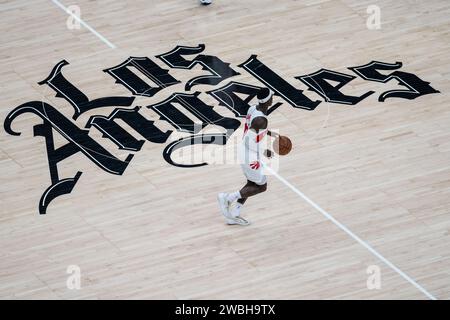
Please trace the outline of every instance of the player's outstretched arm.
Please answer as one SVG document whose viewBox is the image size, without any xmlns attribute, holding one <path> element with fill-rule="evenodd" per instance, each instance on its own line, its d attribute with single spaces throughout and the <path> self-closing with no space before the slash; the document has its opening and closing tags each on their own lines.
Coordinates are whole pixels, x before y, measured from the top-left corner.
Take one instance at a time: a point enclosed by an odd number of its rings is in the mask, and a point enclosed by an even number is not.
<svg viewBox="0 0 450 320">
<path fill-rule="evenodd" d="M 268 135 L 274 138 L 280 137 L 278 136 L 280 135 L 276 132 L 269 130 L 267 131 L 267 135 Z"/>
</svg>

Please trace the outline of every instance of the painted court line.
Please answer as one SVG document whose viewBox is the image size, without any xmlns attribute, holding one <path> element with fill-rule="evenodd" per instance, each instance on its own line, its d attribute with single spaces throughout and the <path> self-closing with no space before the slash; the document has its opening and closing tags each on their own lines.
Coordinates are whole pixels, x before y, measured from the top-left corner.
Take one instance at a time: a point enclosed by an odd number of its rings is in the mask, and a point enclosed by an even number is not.
<svg viewBox="0 0 450 320">
<path fill-rule="evenodd" d="M 110 48 L 114 49 L 117 47 L 113 44 L 98 32 L 90 26 L 79 17 L 73 13 L 67 8 L 57 0 L 53 0 L 51 1 L 64 11 L 71 16 L 87 29 L 110 47 Z"/>
<path fill-rule="evenodd" d="M 367 243 L 338 221 L 331 215 L 315 203 L 299 190 L 276 172 L 268 166 L 264 165 L 265 168 L 279 180 L 293 191 L 309 204 L 337 226 L 360 244 L 363 246 L 379 259 L 418 289 L 430 299 L 433 300 L 437 300 L 437 298 L 435 297 L 413 279 L 397 267 L 373 248 Z"/>
<path fill-rule="evenodd" d="M 373 248 L 366 242 L 360 238 L 344 225 L 337 220 L 305 195 L 294 186 L 276 172 L 269 167 L 263 164 L 266 169 L 299 196 L 324 216 L 352 238 L 367 249 L 370 252 L 414 286 L 424 294 L 431 300 L 438 300 L 430 293 L 413 279 L 397 267 Z M 116 46 L 77 16 L 70 11 L 57 0 L 51 0 L 55 4 L 85 27 L 111 48 L 115 50 Z"/>
</svg>

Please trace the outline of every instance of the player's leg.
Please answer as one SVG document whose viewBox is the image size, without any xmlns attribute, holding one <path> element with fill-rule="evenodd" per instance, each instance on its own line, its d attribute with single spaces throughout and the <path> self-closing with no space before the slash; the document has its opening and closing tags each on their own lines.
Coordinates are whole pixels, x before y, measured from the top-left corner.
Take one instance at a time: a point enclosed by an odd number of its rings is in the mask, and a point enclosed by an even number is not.
<svg viewBox="0 0 450 320">
<path fill-rule="evenodd" d="M 242 197 L 238 198 L 237 203 L 241 204 L 242 206 L 245 203 L 248 198 L 249 197 L 244 197 L 240 196 Z M 249 180 L 247 180 L 247 183 L 243 188 L 245 188 L 250 185 L 254 185 L 255 183 Z M 239 194 L 242 195 L 242 188 Z"/>
<path fill-rule="evenodd" d="M 229 210 L 231 214 L 231 216 L 239 216 L 240 212 L 240 209 L 247 199 L 247 197 L 242 197 L 241 195 L 241 191 L 247 187 L 252 185 L 255 183 L 248 180 L 246 184 L 240 191 L 234 192 L 227 194 L 226 199 L 228 207 L 229 205 Z M 236 200 L 236 204 L 234 208 L 232 210 L 231 206 Z"/>
<path fill-rule="evenodd" d="M 248 198 L 241 198 L 237 200 L 237 204 L 238 203 L 242 205 L 245 203 Z"/>
<path fill-rule="evenodd" d="M 267 179 L 263 172 L 263 168 L 256 162 L 249 164 L 242 164 L 241 167 L 247 179 L 247 183 L 241 190 L 227 194 L 225 193 L 219 193 L 218 198 L 219 206 L 229 225 L 231 221 L 238 219 L 237 225 L 238 224 L 248 225 L 249 223 L 240 216 L 240 211 L 243 204 L 247 198 L 266 191 L 267 187 Z M 232 205 L 236 202 L 233 208 Z"/>
<path fill-rule="evenodd" d="M 246 185 L 235 195 L 231 194 L 229 195 L 228 199 L 232 204 L 235 200 L 236 203 L 230 211 L 232 217 L 239 217 L 241 209 L 243 205 L 249 197 L 254 196 L 267 190 L 267 183 L 260 185 L 252 181 L 248 181 Z"/>
<path fill-rule="evenodd" d="M 255 195 L 266 191 L 267 189 L 267 184 L 266 180 L 262 180 L 262 184 L 258 184 L 252 181 L 248 180 L 246 184 L 243 188 L 238 191 L 227 194 L 226 197 L 227 204 L 228 206 L 237 201 L 238 204 L 243 205 L 248 198 Z"/>
<path fill-rule="evenodd" d="M 219 193 L 217 197 L 222 214 L 225 218 L 227 224 L 232 225 L 243 225 L 245 226 L 250 224 L 249 222 L 240 216 L 240 208 L 242 205 L 236 202 L 236 205 L 232 209 L 232 203 L 236 201 L 240 196 L 240 192 L 238 191 L 230 194 L 224 193 Z"/>
<path fill-rule="evenodd" d="M 252 181 L 248 181 L 246 185 L 239 191 L 240 195 L 240 199 L 238 201 L 242 199 L 243 200 L 242 204 L 244 203 L 247 198 L 258 194 L 266 191 L 267 189 L 267 182 L 263 181 L 265 182 L 262 184 L 258 184 Z"/>
<path fill-rule="evenodd" d="M 238 200 L 239 203 L 244 204 L 247 198 L 263 192 L 267 190 L 267 178 L 264 174 L 263 168 L 258 161 L 255 162 L 241 165 L 243 172 L 247 179 L 247 183 L 242 189 L 237 192 L 230 194 L 228 198 L 230 201 L 234 201 Z"/>
<path fill-rule="evenodd" d="M 240 208 L 242 205 L 236 202 L 236 205 L 232 209 L 232 204 L 240 195 L 239 191 L 230 194 L 224 193 L 220 193 L 218 196 L 218 200 L 219 204 L 222 214 L 225 218 L 227 224 L 232 225 L 241 225 L 245 226 L 251 224 L 245 219 L 240 216 Z"/>
</svg>

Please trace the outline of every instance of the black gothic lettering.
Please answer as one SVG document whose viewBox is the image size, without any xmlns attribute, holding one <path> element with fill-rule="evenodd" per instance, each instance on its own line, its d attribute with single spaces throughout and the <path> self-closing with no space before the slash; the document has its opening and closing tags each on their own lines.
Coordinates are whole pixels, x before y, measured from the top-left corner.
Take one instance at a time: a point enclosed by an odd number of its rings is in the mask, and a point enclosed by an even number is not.
<svg viewBox="0 0 450 320">
<path fill-rule="evenodd" d="M 126 97 L 114 96 L 95 99 L 91 100 L 63 76 L 62 69 L 64 66 L 70 64 L 65 60 L 61 60 L 53 69 L 48 77 L 39 83 L 41 85 L 46 84 L 56 91 L 56 96 L 65 99 L 73 106 L 75 110 L 73 117 L 74 121 L 83 113 L 89 110 L 96 108 L 114 106 L 129 106 L 134 102 L 134 97 Z"/>
<path fill-rule="evenodd" d="M 192 87 L 199 84 L 212 85 L 218 85 L 221 81 L 239 74 L 231 68 L 229 63 L 224 62 L 216 56 L 204 55 L 197 55 L 193 60 L 187 60 L 181 56 L 184 55 L 191 55 L 203 52 L 205 48 L 203 43 L 196 47 L 178 46 L 171 51 L 157 56 L 155 56 L 172 68 L 181 69 L 192 69 L 197 64 L 202 65 L 202 70 L 208 70 L 212 75 L 201 76 L 190 79 L 185 86 L 185 91 L 190 91 Z"/>
<path fill-rule="evenodd" d="M 62 75 L 62 68 L 69 64 L 65 59 L 54 66 L 49 76 L 38 84 L 46 84 L 56 92 L 56 97 L 63 98 L 74 107 L 73 119 L 90 110 L 103 107 L 115 107 L 108 116 L 96 115 L 91 116 L 86 125 L 87 129 L 94 127 L 121 149 L 136 152 L 140 150 L 146 140 L 155 143 L 165 143 L 173 131 L 162 132 L 154 122 L 145 118 L 140 112 L 141 106 L 131 107 L 136 96 L 152 97 L 161 90 L 180 82 L 148 57 L 130 57 L 119 65 L 103 70 L 132 93 L 132 97 L 111 96 L 91 100 Z M 40 214 L 45 214 L 50 203 L 59 196 L 71 193 L 83 172 L 77 171 L 73 177 L 59 178 L 58 163 L 80 152 L 101 169 L 111 174 L 122 175 L 133 158 L 133 154 L 128 154 L 125 160 L 118 159 L 88 135 L 89 130 L 82 129 L 48 103 L 32 100 L 17 107 L 9 113 L 4 122 L 4 130 L 11 135 L 21 135 L 10 127 L 20 114 L 31 113 L 41 118 L 42 122 L 33 126 L 34 137 L 40 136 L 45 139 L 48 164 L 51 182 L 42 195 L 38 206 Z M 200 92 L 186 93 L 177 92 L 159 103 L 146 106 L 158 114 L 161 120 L 166 121 L 178 131 L 191 134 L 167 145 L 163 152 L 163 157 L 169 164 L 179 167 L 201 167 L 208 163 L 178 163 L 173 160 L 174 152 L 183 148 L 199 144 L 225 145 L 229 139 L 241 123 L 239 119 L 222 116 L 211 106 L 203 102 L 199 97 Z M 172 51 L 156 56 L 171 68 L 191 70 L 198 64 L 210 73 L 190 79 L 185 86 L 186 91 L 190 91 L 193 86 L 201 84 L 212 86 L 239 74 L 231 68 L 229 64 L 214 56 L 200 54 L 205 50 L 205 45 L 201 44 L 196 47 L 176 46 Z M 385 83 L 393 79 L 398 80 L 401 90 L 386 91 L 379 96 L 378 100 L 383 102 L 388 98 L 398 97 L 411 100 L 423 95 L 440 92 L 430 86 L 430 84 L 413 74 L 397 70 L 402 67 L 401 61 L 391 64 L 378 61 L 373 61 L 365 65 L 348 68 L 365 80 Z M 300 90 L 290 84 L 252 55 L 248 60 L 239 65 L 295 108 L 313 110 L 322 102 L 311 100 Z M 342 104 L 354 105 L 375 92 L 370 91 L 358 96 L 345 95 L 339 90 L 357 77 L 325 69 L 321 69 L 315 73 L 296 77 L 311 90 L 323 97 L 326 101 Z M 246 115 L 251 102 L 256 96 L 261 87 L 243 83 L 232 81 L 226 85 L 206 92 L 211 96 L 223 107 L 227 108 L 238 118 Z M 68 143 L 55 149 L 54 133 L 60 134 Z M 145 139 L 138 139 L 120 125 L 120 121 L 124 122 Z M 220 127 L 218 133 L 199 133 L 210 124 Z M 267 111 L 268 115 L 283 104 L 278 101 Z M 383 70 L 396 70 L 386 75 L 379 72 Z M 192 60 L 184 59 L 188 55 L 196 55 Z"/>
<path fill-rule="evenodd" d="M 177 93 L 173 94 L 167 99 L 160 103 L 148 106 L 146 107 L 153 110 L 160 115 L 160 119 L 167 121 L 179 131 L 193 133 L 197 133 L 208 125 L 217 125 L 229 130 L 236 130 L 240 125 L 240 121 L 232 118 L 224 117 L 214 111 L 212 107 L 206 104 L 197 97 L 201 92 L 196 92 L 193 94 Z M 200 123 L 195 123 L 181 111 L 177 107 L 175 104 L 179 104 L 193 115 L 200 120 Z"/>
<path fill-rule="evenodd" d="M 374 91 L 367 92 L 361 96 L 353 96 L 345 95 L 339 90 L 345 85 L 357 77 L 326 69 L 322 69 L 312 74 L 295 77 L 301 81 L 309 87 L 309 90 L 314 91 L 323 97 L 328 102 L 352 105 L 354 105 L 374 93 Z M 327 80 L 338 82 L 338 84 L 334 86 L 330 84 Z"/>
<path fill-rule="evenodd" d="M 223 87 L 206 92 L 213 97 L 218 101 L 220 105 L 224 106 L 231 110 L 237 117 L 245 117 L 248 111 L 250 101 L 255 98 L 258 92 L 261 87 L 246 84 L 233 81 Z M 244 101 L 235 93 L 248 95 L 247 96 Z"/>
<path fill-rule="evenodd" d="M 45 102 L 37 101 L 33 101 L 21 105 L 17 107 L 9 113 L 4 122 L 4 128 L 6 132 L 12 135 L 20 135 L 20 132 L 14 131 L 11 127 L 12 122 L 20 115 L 26 113 L 32 113 L 40 117 L 44 122 L 34 126 L 34 136 L 43 136 L 46 140 L 47 154 L 52 185 L 44 192 L 39 205 L 39 210 L 40 214 L 45 214 L 48 204 L 55 198 L 60 195 L 70 193 L 81 175 L 79 171 L 73 178 L 59 179 L 58 171 L 57 167 L 58 163 L 76 153 L 81 152 L 104 171 L 114 174 L 121 175 L 127 167 L 133 156 L 129 154 L 125 161 L 119 160 L 88 136 L 88 132 L 79 128 L 53 107 Z M 53 131 L 56 131 L 66 139 L 68 143 L 56 149 L 54 146 Z"/>
<path fill-rule="evenodd" d="M 280 96 L 292 106 L 296 108 L 300 108 L 308 110 L 314 110 L 321 101 L 312 101 L 302 93 L 303 91 L 295 88 L 273 71 L 257 59 L 257 55 L 253 55 L 246 61 L 238 66 L 243 68 L 276 93 L 276 95 Z"/>
<path fill-rule="evenodd" d="M 381 74 L 378 70 L 393 70 L 401 68 L 403 63 L 397 62 L 393 64 L 376 61 L 373 61 L 365 65 L 348 68 L 365 80 L 380 82 L 385 83 L 393 79 L 399 80 L 399 85 L 409 88 L 406 90 L 393 90 L 387 91 L 381 94 L 378 99 L 380 102 L 384 102 L 388 98 L 398 97 L 411 100 L 423 95 L 435 93 L 440 93 L 430 86 L 430 82 L 424 81 L 417 76 L 413 74 L 401 71 L 395 71 L 388 75 Z"/>
<path fill-rule="evenodd" d="M 125 86 L 134 95 L 151 97 L 161 90 L 175 84 L 180 83 L 180 82 L 171 76 L 167 70 L 160 67 L 157 64 L 147 57 L 131 57 L 122 63 L 114 67 L 103 70 L 116 79 L 116 83 L 119 83 Z M 152 87 L 140 78 L 132 71 L 127 67 L 134 66 L 138 70 L 155 84 L 158 86 Z"/>
<path fill-rule="evenodd" d="M 172 153 L 179 149 L 187 146 L 191 146 L 196 144 L 200 144 L 204 145 L 209 144 L 225 145 L 228 139 L 231 134 L 200 134 L 182 138 L 171 143 L 164 149 L 163 154 L 164 159 L 170 164 L 174 166 L 186 168 L 198 167 L 207 165 L 207 163 L 189 164 L 181 164 L 176 162 L 172 160 Z"/>
<path fill-rule="evenodd" d="M 143 140 L 138 140 L 114 121 L 117 119 L 121 119 L 147 140 L 156 143 L 162 143 L 166 142 L 172 131 L 163 132 L 154 125 L 154 122 L 147 119 L 139 113 L 140 107 L 138 106 L 132 109 L 117 108 L 108 116 L 97 115 L 90 118 L 86 126 L 87 129 L 93 126 L 103 133 L 104 137 L 108 137 L 121 149 L 136 151 L 140 150 L 145 141 Z"/>
</svg>

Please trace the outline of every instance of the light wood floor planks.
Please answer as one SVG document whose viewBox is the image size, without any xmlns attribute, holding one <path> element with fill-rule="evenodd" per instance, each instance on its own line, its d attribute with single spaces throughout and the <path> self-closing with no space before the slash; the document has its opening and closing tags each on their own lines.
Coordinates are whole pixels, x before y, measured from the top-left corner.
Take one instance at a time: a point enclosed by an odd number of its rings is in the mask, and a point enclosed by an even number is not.
<svg viewBox="0 0 450 320">
<path fill-rule="evenodd" d="M 91 99 L 111 95 L 130 96 L 129 92 L 101 70 L 114 66 L 131 56 L 147 56 L 166 68 L 155 56 L 180 45 L 195 46 L 204 42 L 207 54 L 218 56 L 242 74 L 232 80 L 261 86 L 257 80 L 237 66 L 253 54 L 313 100 L 324 100 L 293 77 L 309 74 L 322 68 L 352 74 L 346 67 L 362 65 L 374 60 L 403 64 L 402 71 L 415 74 L 441 92 L 410 100 L 393 98 L 378 102 L 380 93 L 400 87 L 394 79 L 386 84 L 355 79 L 342 89 L 344 93 L 357 96 L 372 89 L 376 93 L 354 106 L 322 102 L 314 112 L 291 108 L 286 102 L 270 116 L 270 124 L 292 138 L 295 150 L 280 162 L 280 174 L 439 299 L 450 299 L 450 49 L 450 2 L 445 0 L 420 1 L 292 0 L 216 0 L 212 6 L 200 7 L 196 0 L 127 0 L 77 1 L 82 19 L 118 47 L 113 50 L 86 29 L 70 30 L 65 26 L 69 16 L 49 0 L 21 1 L 0 1 L 1 47 L 0 117 L 2 124 L 9 112 L 24 102 L 43 99 L 71 118 L 74 109 L 47 87 L 38 85 L 60 60 L 68 60 L 63 74 Z M 121 177 L 105 173 L 79 153 L 59 164 L 61 178 L 84 172 L 72 193 L 53 200 L 46 215 L 38 215 L 37 204 L 50 180 L 43 137 L 33 137 L 32 126 L 42 120 L 29 114 L 19 117 L 13 127 L 22 134 L 15 137 L 0 129 L 0 299 L 426 299 L 423 294 L 336 227 L 274 177 L 269 177 L 269 192 L 245 204 L 243 214 L 254 223 L 248 228 L 226 226 L 218 213 L 216 193 L 241 188 L 243 179 L 239 166 L 217 165 L 188 169 L 172 167 L 161 157 L 165 144 L 145 143 Z M 193 71 L 169 70 L 181 82 L 150 98 L 136 97 L 136 105 L 148 105 L 161 101 L 174 92 L 183 92 L 186 80 L 206 72 L 197 67 Z M 366 29 L 367 7 L 374 4 L 381 8 L 381 30 Z M 377 264 L 381 270 L 381 289 L 368 291 L 366 268 Z M 81 267 L 81 290 L 69 290 L 66 285 L 68 265 Z M 230 117 L 232 114 L 205 93 L 210 86 L 197 86 L 203 100 Z M 113 151 L 115 146 L 92 128 L 89 135 Z M 93 113 L 82 114 L 76 123 L 82 127 Z M 141 110 L 148 119 L 158 120 L 149 109 Z M 123 157 L 128 152 L 115 150 L 114 154 Z M 98 109 L 106 116 L 110 110 Z M 67 7 L 72 2 L 60 0 Z"/>
</svg>

